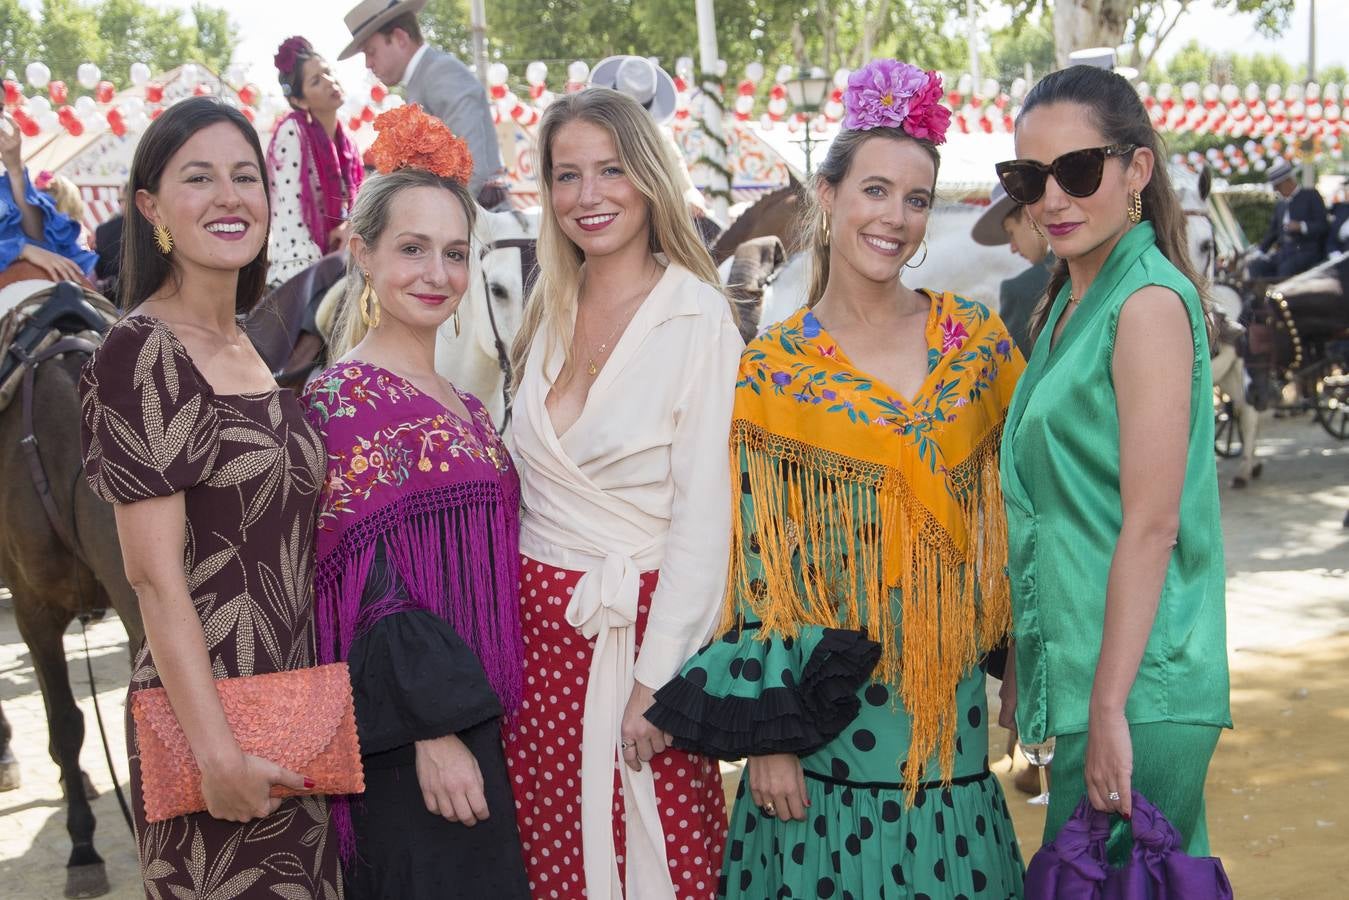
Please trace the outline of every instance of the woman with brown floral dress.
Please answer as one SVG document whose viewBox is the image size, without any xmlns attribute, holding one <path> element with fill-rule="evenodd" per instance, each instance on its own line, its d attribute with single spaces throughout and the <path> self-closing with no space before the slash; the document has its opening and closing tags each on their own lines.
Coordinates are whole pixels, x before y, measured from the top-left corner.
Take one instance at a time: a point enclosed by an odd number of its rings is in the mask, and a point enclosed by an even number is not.
<svg viewBox="0 0 1349 900">
<path fill-rule="evenodd" d="M 273 784 L 303 790 L 314 782 L 241 750 L 230 731 L 212 680 L 298 669 L 314 665 L 312 555 L 316 502 L 324 468 L 322 444 L 292 393 L 280 390 L 234 319 L 253 305 L 263 290 L 268 199 L 262 155 L 255 132 L 238 112 L 206 97 L 173 105 L 146 130 L 132 164 L 120 297 L 134 309 L 110 333 L 83 373 L 82 392 L 86 474 L 96 492 L 114 504 L 126 572 L 140 599 L 148 638 L 137 654 L 130 691 L 164 686 L 200 769 L 208 810 L 155 823 L 146 821 L 135 723 L 127 724 L 136 837 L 147 898 L 341 898 L 343 891 L 326 798 L 316 796 L 282 800 L 268 796 Z"/>
</svg>

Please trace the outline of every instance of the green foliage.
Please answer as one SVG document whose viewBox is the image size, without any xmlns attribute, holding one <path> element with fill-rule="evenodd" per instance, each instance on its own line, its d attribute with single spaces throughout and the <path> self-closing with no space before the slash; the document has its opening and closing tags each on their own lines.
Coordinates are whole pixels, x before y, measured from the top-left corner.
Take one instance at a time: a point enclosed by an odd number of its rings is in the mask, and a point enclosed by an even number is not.
<svg viewBox="0 0 1349 900">
<path fill-rule="evenodd" d="M 898 56 L 930 69 L 962 70 L 967 50 L 963 38 L 950 36 L 955 13 L 949 0 L 776 0 L 719 0 L 716 6 L 719 55 L 727 61 L 727 83 L 742 79 L 745 65 L 756 60 L 764 64 L 769 80 L 780 63 L 798 65 L 803 61 L 830 71 L 841 66 L 855 67 L 864 62 L 864 48 L 873 56 Z M 518 79 L 526 63 L 538 59 L 550 64 L 549 83 L 556 89 L 565 79 L 565 64 L 580 58 L 592 63 L 608 55 L 627 53 L 656 56 L 669 71 L 680 56 L 698 57 L 694 4 L 686 0 L 493 0 L 487 7 L 490 57 L 507 63 Z M 466 0 L 431 0 L 421 15 L 422 28 L 440 45 L 465 56 L 470 48 Z"/>
<path fill-rule="evenodd" d="M 21 79 L 28 62 L 42 61 L 51 69 L 53 80 L 62 80 L 77 92 L 76 70 L 81 63 L 94 62 L 119 88 L 127 85 L 130 64 L 142 60 L 154 71 L 165 71 L 188 61 L 198 61 L 219 72 L 229 65 L 238 42 L 238 31 L 225 9 L 197 3 L 188 18 L 176 10 L 162 9 L 146 0 L 100 0 L 91 4 L 80 0 L 44 0 L 37 19 L 17 0 L 0 0 L 0 55 L 4 68 L 13 69 Z"/>
<path fill-rule="evenodd" d="M 1225 198 L 1236 220 L 1249 242 L 1259 241 L 1268 229 L 1272 217 L 1275 204 L 1275 196 L 1270 192 L 1241 191 L 1226 194 Z M 1254 180 L 1263 181 L 1263 174 Z"/>
<path fill-rule="evenodd" d="M 1037 21 L 1026 20 L 1014 21 L 1006 27 L 993 33 L 990 38 L 990 50 L 981 61 L 988 75 L 997 79 L 1005 86 L 1017 77 L 1023 77 L 1027 63 L 1031 68 L 1033 77 L 1037 78 L 1056 68 L 1054 39 L 1052 21 L 1048 15 L 1042 15 Z"/>
<path fill-rule="evenodd" d="M 467 0 L 430 0 L 418 16 L 418 22 L 428 42 L 468 60 L 472 59 L 468 5 Z M 495 19 L 496 4 L 489 4 L 489 31 L 495 30 L 497 26 Z"/>
</svg>

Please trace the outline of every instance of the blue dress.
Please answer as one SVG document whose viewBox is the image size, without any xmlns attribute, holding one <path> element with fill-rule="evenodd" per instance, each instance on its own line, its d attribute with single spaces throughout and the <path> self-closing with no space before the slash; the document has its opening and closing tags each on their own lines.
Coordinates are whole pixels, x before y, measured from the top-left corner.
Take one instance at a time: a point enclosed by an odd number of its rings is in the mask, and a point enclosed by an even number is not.
<svg viewBox="0 0 1349 900">
<path fill-rule="evenodd" d="M 43 232 L 41 240 L 34 240 L 23 232 L 21 213 L 12 191 L 9 177 L 0 177 L 0 271 L 5 270 L 19 258 L 25 244 L 30 243 L 74 261 L 87 274 L 93 271 L 97 258 L 95 253 L 80 246 L 78 242 L 81 231 L 80 224 L 58 211 L 52 199 L 46 194 L 35 189 L 24 170 L 25 199 L 43 212 Z"/>
</svg>

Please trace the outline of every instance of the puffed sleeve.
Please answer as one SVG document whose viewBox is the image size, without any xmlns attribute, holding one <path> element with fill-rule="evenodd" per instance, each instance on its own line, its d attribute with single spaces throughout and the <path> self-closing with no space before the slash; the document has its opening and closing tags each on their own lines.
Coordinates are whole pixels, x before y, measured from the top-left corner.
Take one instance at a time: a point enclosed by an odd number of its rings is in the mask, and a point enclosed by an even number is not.
<svg viewBox="0 0 1349 900">
<path fill-rule="evenodd" d="M 354 639 L 347 657 L 353 688 L 355 715 L 363 755 L 382 753 L 419 741 L 459 733 L 503 714 L 502 706 L 476 654 L 447 622 L 430 612 L 409 607 L 380 617 Z M 363 590 L 363 614 L 406 593 L 380 547 Z"/>
<path fill-rule="evenodd" d="M 146 318 L 133 316 L 110 329 L 101 347 L 85 366 L 80 381 L 84 470 L 93 491 L 111 503 L 127 503 L 178 493 L 203 481 L 211 474 L 217 454 L 220 428 L 212 393 L 167 325 Z"/>
<path fill-rule="evenodd" d="M 861 631 L 803 624 L 794 638 L 763 631 L 746 595 L 733 598 L 739 624 L 700 650 L 667 685 L 657 692 L 647 719 L 674 737 L 675 747 L 729 760 L 750 756 L 789 752 L 805 755 L 834 740 L 860 712 L 859 690 L 867 683 L 880 657 L 881 646 Z M 742 554 L 750 592 L 764 591 L 763 565 L 753 539 L 730 551 Z M 740 503 L 745 534 L 754 534 L 754 498 L 742 486 Z M 747 486 L 747 477 L 737 482 Z"/>
<path fill-rule="evenodd" d="M 268 250 L 269 266 L 267 280 L 269 286 L 279 285 L 317 261 L 326 249 L 318 246 L 314 241 L 301 209 L 301 179 L 309 177 L 302 164 L 301 138 L 295 122 L 287 120 L 275 131 L 268 155 L 268 162 L 271 196 L 271 225 Z"/>
</svg>

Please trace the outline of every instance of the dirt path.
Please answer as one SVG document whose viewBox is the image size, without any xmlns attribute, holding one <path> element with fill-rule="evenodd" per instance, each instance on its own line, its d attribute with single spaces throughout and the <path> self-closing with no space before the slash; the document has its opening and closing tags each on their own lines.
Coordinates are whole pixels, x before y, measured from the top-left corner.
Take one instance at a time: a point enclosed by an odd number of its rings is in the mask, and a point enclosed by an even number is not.
<svg viewBox="0 0 1349 900">
<path fill-rule="evenodd" d="M 1306 420 L 1266 420 L 1261 450 L 1266 476 L 1243 493 L 1223 488 L 1223 517 L 1228 562 L 1229 654 L 1233 670 L 1233 706 L 1237 729 L 1222 736 L 1207 791 L 1214 849 L 1224 860 L 1240 900 L 1341 900 L 1349 891 L 1349 701 L 1349 531 L 1340 527 L 1349 503 L 1349 443 L 1338 444 Z M 22 762 L 24 783 L 19 790 L 0 795 L 0 900 L 61 898 L 68 844 L 56 771 L 47 755 L 45 719 L 29 656 L 17 633 L 12 612 L 0 604 L 0 699 L 15 730 L 14 750 Z M 99 824 L 96 840 L 118 900 L 141 897 L 134 847 L 121 820 L 99 744 L 83 666 L 77 625 L 67 635 L 66 648 L 87 731 L 82 763 L 102 795 L 93 804 Z M 95 669 L 118 770 L 124 778 L 122 706 L 128 672 L 125 636 L 114 617 L 89 630 Z M 1042 811 L 1025 805 L 1003 777 L 1027 858 L 1039 846 Z M 1006 738 L 995 730 L 991 744 L 1001 749 Z M 1222 464 L 1220 472 L 1229 479 L 1233 464 Z"/>
</svg>

